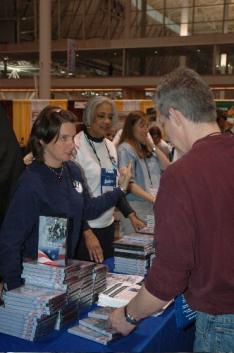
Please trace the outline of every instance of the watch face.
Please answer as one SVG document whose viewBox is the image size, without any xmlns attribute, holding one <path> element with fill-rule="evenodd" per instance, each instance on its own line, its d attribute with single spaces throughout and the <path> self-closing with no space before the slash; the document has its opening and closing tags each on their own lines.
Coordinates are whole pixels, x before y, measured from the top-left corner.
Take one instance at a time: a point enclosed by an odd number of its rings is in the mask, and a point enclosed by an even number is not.
<svg viewBox="0 0 234 353">
<path fill-rule="evenodd" d="M 131 315 L 128 313 L 127 312 L 127 306 L 125 306 L 124 311 L 126 321 L 133 325 L 137 325 L 138 321 Z"/>
</svg>

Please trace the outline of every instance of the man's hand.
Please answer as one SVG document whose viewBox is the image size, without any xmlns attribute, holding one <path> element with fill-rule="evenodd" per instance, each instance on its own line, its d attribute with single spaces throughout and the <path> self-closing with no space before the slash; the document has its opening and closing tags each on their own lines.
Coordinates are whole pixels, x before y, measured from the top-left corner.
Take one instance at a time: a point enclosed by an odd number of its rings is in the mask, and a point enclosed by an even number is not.
<svg viewBox="0 0 234 353">
<path fill-rule="evenodd" d="M 131 324 L 126 321 L 124 313 L 124 306 L 113 311 L 110 315 L 108 319 L 110 323 L 112 328 L 113 328 L 123 335 L 125 336 L 129 334 L 132 330 L 134 330 L 136 326 Z"/>
<path fill-rule="evenodd" d="M 136 212 L 133 212 L 129 214 L 128 217 L 130 220 L 134 229 L 136 230 L 134 231 L 137 231 L 147 226 L 146 225 L 139 217 L 138 219 L 138 216 L 134 213 Z"/>
<path fill-rule="evenodd" d="M 103 251 L 99 241 L 91 229 L 86 229 L 83 234 L 84 236 L 86 246 L 88 250 L 89 254 L 91 260 L 96 262 L 99 263 L 103 262 L 104 258 L 103 253 Z"/>
</svg>

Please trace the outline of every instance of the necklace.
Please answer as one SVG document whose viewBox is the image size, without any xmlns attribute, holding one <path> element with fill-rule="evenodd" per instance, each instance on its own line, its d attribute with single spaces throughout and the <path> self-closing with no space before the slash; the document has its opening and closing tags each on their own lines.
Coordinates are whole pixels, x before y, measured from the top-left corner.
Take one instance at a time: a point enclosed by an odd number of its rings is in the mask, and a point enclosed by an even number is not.
<svg viewBox="0 0 234 353">
<path fill-rule="evenodd" d="M 54 173 L 57 178 L 57 179 L 61 181 L 63 174 L 64 167 L 62 163 L 61 169 L 59 168 L 53 168 L 47 165 L 47 166 L 52 173 Z M 59 169 L 60 169 L 58 173 L 57 170 Z"/>
</svg>

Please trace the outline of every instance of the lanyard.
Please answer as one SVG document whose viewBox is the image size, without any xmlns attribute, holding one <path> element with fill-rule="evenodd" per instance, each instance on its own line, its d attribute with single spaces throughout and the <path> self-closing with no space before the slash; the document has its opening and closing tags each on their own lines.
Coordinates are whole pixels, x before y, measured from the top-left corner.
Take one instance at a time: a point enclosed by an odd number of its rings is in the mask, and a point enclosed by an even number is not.
<svg viewBox="0 0 234 353">
<path fill-rule="evenodd" d="M 150 182 L 152 188 L 153 186 L 152 180 L 151 176 L 148 164 L 146 160 L 146 158 L 144 158 L 145 165 L 148 173 L 148 175 Z"/>
<path fill-rule="evenodd" d="M 94 145 L 93 141 L 89 139 L 87 135 L 85 133 L 85 137 L 87 141 L 92 149 L 94 153 L 101 168 L 102 168 L 101 161 L 98 155 Z M 105 139 L 104 141 L 105 145 L 108 155 L 109 159 L 111 162 L 113 168 L 116 168 L 116 162 L 114 157 L 112 156 L 111 155 L 106 143 Z"/>
</svg>

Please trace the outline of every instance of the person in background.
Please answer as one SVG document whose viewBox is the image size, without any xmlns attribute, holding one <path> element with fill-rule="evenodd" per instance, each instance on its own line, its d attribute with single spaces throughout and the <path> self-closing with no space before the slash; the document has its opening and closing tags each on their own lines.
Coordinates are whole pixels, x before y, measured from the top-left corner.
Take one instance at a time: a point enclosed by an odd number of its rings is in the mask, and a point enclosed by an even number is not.
<svg viewBox="0 0 234 353">
<path fill-rule="evenodd" d="M 154 145 L 158 147 L 166 156 L 169 160 L 169 157 L 171 149 L 168 143 L 162 139 L 162 133 L 159 127 L 154 125 L 155 126 L 150 127 L 149 132 L 153 140 Z"/>
<path fill-rule="evenodd" d="M 107 131 L 105 137 L 109 140 L 113 142 L 114 137 L 115 137 L 117 130 L 116 132 L 116 127 L 115 129 L 112 125 Z"/>
<path fill-rule="evenodd" d="M 131 160 L 133 169 L 133 177 L 129 185 L 127 198 L 132 208 L 144 219 L 153 214 L 153 205 L 159 185 L 161 173 L 170 163 L 164 153 L 155 145 L 151 144 L 147 136 L 149 124 L 147 116 L 142 111 L 130 112 L 126 119 L 117 149 L 120 167 L 126 166 Z M 133 232 L 133 228 L 128 220 L 121 217 L 120 222 L 120 226 L 122 234 L 128 234 Z"/>
<path fill-rule="evenodd" d="M 227 116 L 226 115 L 221 109 L 217 109 L 217 123 L 222 133 L 228 132 L 229 133 L 233 134 L 233 124 L 232 124 L 227 120 Z"/>
<path fill-rule="evenodd" d="M 194 347 L 194 352 L 234 352 L 234 259 L 233 255 L 234 245 L 233 239 L 234 219 L 234 136 L 230 134 L 222 134 L 216 122 L 216 108 L 212 93 L 205 81 L 195 72 L 187 68 L 180 68 L 163 77 L 157 87 L 155 100 L 161 115 L 160 119 L 171 142 L 181 151 L 186 152 L 178 161 L 170 165 L 162 176 L 157 199 L 154 210 L 156 214 L 156 233 L 155 237 L 157 253 L 150 268 L 144 285 L 135 298 L 124 308 L 119 308 L 109 317 L 114 328 L 125 335 L 134 329 L 139 320 L 160 310 L 170 300 L 183 292 L 190 307 L 197 311 L 196 328 Z"/>
<path fill-rule="evenodd" d="M 112 142 L 105 137 L 107 133 L 117 120 L 117 113 L 113 101 L 107 97 L 97 96 L 89 100 L 86 105 L 83 114 L 84 131 L 79 132 L 75 137 L 76 151 L 75 159 L 83 169 L 84 175 L 92 195 L 97 196 L 104 194 L 106 191 L 111 190 L 118 184 L 118 164 L 116 148 Z M 102 262 L 105 258 L 113 256 L 113 250 L 112 243 L 114 239 L 115 228 L 114 219 L 114 206 L 97 218 L 87 222 L 84 226 L 83 236 L 78 247 L 77 258 L 87 260 L 93 260 L 97 262 Z M 146 224 L 139 219 L 124 197 L 118 202 L 117 207 L 131 223 L 134 229 L 143 228 Z"/>
<path fill-rule="evenodd" d="M 23 258 L 37 259 L 38 251 L 38 233 L 40 216 L 63 217 L 67 218 L 71 226 L 67 238 L 67 258 L 74 258 L 82 226 L 83 220 L 96 218 L 111 207 L 115 205 L 124 193 L 131 177 L 130 165 L 124 170 L 119 179 L 119 183 L 114 190 L 96 198 L 90 197 L 87 187 L 83 178 L 81 169 L 74 162 L 70 161 L 75 147 L 74 140 L 76 132 L 76 117 L 72 112 L 49 106 L 42 110 L 33 124 L 29 140 L 29 149 L 32 153 L 34 160 L 25 170 L 18 181 L 16 188 L 0 231 L 0 275 L 4 282 L 4 289 L 9 290 L 19 287 L 22 283 L 21 276 Z"/>
<path fill-rule="evenodd" d="M 13 130 L 10 124 L 10 122 L 5 112 L 4 108 L 0 105 L 0 226 L 3 221 L 10 199 L 11 194 L 16 182 L 23 170 L 24 166 L 21 153 L 20 148 Z"/>
</svg>

